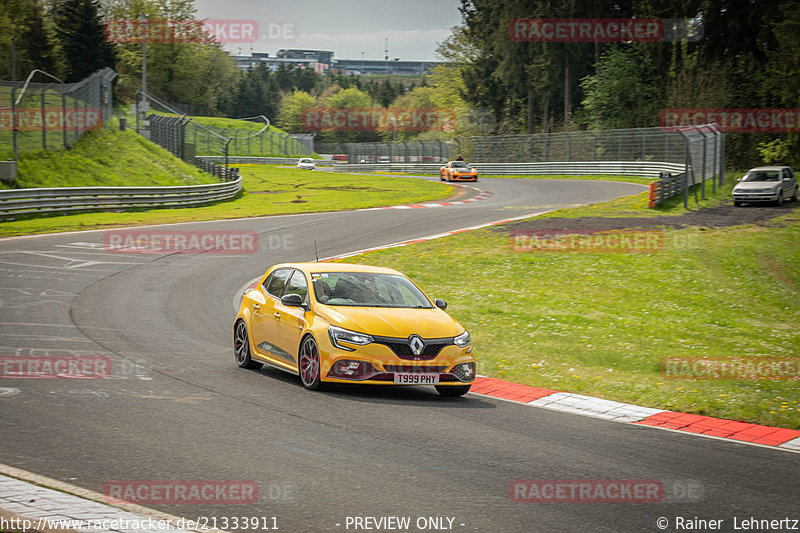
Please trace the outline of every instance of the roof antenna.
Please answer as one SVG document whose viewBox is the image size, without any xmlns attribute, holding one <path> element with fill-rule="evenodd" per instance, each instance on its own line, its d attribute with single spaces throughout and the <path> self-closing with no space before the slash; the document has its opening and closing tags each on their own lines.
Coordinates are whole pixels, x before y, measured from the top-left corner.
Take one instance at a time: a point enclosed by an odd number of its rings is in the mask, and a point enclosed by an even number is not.
<svg viewBox="0 0 800 533">
<path fill-rule="evenodd" d="M 316 262 L 320 262 L 319 261 L 317 246 L 316 239 L 314 239 L 315 254 Z"/>
</svg>

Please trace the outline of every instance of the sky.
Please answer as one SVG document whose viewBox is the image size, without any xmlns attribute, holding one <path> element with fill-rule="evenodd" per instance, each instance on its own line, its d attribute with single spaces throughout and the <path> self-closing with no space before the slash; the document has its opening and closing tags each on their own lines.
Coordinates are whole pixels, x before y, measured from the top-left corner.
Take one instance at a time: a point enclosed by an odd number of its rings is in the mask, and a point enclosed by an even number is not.
<svg viewBox="0 0 800 533">
<path fill-rule="evenodd" d="M 437 44 L 449 35 L 452 27 L 461 24 L 458 0 L 195 0 L 198 19 L 257 21 L 259 40 L 253 43 L 246 42 L 226 43 L 225 49 L 235 54 L 249 55 L 250 52 L 268 52 L 272 58 L 279 49 L 287 48 L 325 50 L 333 51 L 336 59 L 384 59 L 385 38 L 389 38 L 389 55 L 391 59 L 430 61 L 441 60 L 436 53 Z"/>
</svg>

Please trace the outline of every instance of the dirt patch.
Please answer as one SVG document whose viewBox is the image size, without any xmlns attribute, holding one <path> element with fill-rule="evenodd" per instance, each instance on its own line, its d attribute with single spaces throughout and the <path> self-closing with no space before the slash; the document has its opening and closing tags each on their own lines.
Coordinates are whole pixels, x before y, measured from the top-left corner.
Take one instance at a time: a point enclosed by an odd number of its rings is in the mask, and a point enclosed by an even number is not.
<svg viewBox="0 0 800 533">
<path fill-rule="evenodd" d="M 766 206 L 752 206 L 736 207 L 729 205 L 701 209 L 683 215 L 654 217 L 606 218 L 601 217 L 530 219 L 507 224 L 493 230 L 504 233 L 513 230 L 545 229 L 572 230 L 609 230 L 643 228 L 663 228 L 680 229 L 688 227 L 697 227 L 716 228 L 740 225 L 774 226 L 783 224 L 779 222 L 771 222 L 774 218 L 793 213 L 800 217 L 800 203 L 789 203 L 780 207 Z"/>
</svg>

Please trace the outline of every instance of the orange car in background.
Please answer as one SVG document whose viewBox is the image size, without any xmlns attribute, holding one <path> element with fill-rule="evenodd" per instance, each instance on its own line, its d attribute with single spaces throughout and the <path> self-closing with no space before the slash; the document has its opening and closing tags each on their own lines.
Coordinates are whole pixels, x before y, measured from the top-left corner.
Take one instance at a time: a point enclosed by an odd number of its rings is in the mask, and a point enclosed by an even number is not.
<svg viewBox="0 0 800 533">
<path fill-rule="evenodd" d="M 478 170 L 463 161 L 450 161 L 444 166 L 440 168 L 440 180 L 445 181 L 478 181 Z"/>
</svg>

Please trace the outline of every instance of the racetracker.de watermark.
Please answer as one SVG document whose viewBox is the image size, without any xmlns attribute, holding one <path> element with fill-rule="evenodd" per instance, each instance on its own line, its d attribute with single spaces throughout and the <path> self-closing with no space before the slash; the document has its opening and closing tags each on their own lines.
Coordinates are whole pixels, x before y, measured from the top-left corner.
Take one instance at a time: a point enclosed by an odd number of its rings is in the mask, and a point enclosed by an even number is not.
<svg viewBox="0 0 800 533">
<path fill-rule="evenodd" d="M 0 131 L 10 131 L 14 128 L 18 131 L 85 131 L 99 127 L 102 121 L 102 111 L 98 108 L 80 106 L 76 107 L 62 107 L 50 106 L 48 107 L 17 107 L 12 114 L 11 108 L 0 109 Z"/>
<path fill-rule="evenodd" d="M 541 230 L 519 230 L 510 232 L 510 243 L 512 250 L 519 252 L 570 252 L 593 253 L 627 253 L 640 252 L 649 253 L 661 251 L 664 246 L 664 233 L 657 230 L 565 230 L 543 229 Z"/>
<path fill-rule="evenodd" d="M 110 358 L 106 356 L 90 355 L 63 355 L 45 356 L 16 355 L 12 356 L 0 356 L 0 378 L 11 379 L 53 379 L 57 378 L 78 379 L 102 379 L 109 378 L 112 373 L 112 363 Z"/>
<path fill-rule="evenodd" d="M 520 479 L 512 481 L 509 485 L 509 497 L 513 502 L 542 503 L 658 503 L 664 499 L 664 486 L 661 481 L 652 479 L 637 480 L 631 479 Z"/>
<path fill-rule="evenodd" d="M 717 124 L 722 131 L 729 132 L 800 132 L 800 109 L 756 108 L 749 109 L 745 108 L 669 108 L 661 111 L 659 118 L 661 128 L 670 131 L 679 130 L 683 128 L 713 124 Z"/>
<path fill-rule="evenodd" d="M 103 492 L 105 500 L 109 503 L 118 503 L 125 502 L 139 504 L 248 504 L 257 502 L 259 498 L 259 486 L 257 482 L 245 480 L 189 480 L 183 481 L 161 480 L 116 480 L 105 483 Z"/>
<path fill-rule="evenodd" d="M 658 42 L 664 40 L 665 34 L 665 26 L 663 21 L 658 19 L 596 18 L 577 19 L 557 18 L 514 18 L 509 23 L 508 30 L 511 40 L 517 42 Z"/>
<path fill-rule="evenodd" d="M 711 380 L 794 380 L 800 379 L 800 358 L 765 358 L 761 359 L 695 358 L 668 357 L 661 360 L 661 376 L 666 379 Z"/>
<path fill-rule="evenodd" d="M 393 108 L 373 107 L 371 108 L 305 108 L 301 114 L 301 124 L 304 130 L 309 131 L 394 131 L 449 131 L 455 126 L 456 120 L 455 110 L 447 108 L 407 108 L 401 107 Z"/>
<path fill-rule="evenodd" d="M 294 23 L 269 23 L 264 28 L 265 34 L 261 35 L 258 21 L 248 19 L 206 19 L 202 20 L 186 19 L 173 20 L 165 19 L 142 20 L 136 19 L 113 19 L 104 24 L 104 34 L 106 41 L 114 43 L 141 43 L 143 39 L 148 43 L 203 43 L 207 42 L 246 43 L 269 39 L 285 40 L 294 38 Z"/>
<path fill-rule="evenodd" d="M 259 239 L 257 233 L 250 231 L 235 231 L 171 230 L 161 231 L 145 229 L 140 229 L 107 231 L 104 236 L 104 250 L 110 253 L 134 253 L 153 254 L 168 253 L 242 255 L 255 253 L 259 247 Z M 290 236 L 286 236 L 282 239 L 278 236 L 279 245 L 287 246 L 286 240 Z"/>
</svg>

